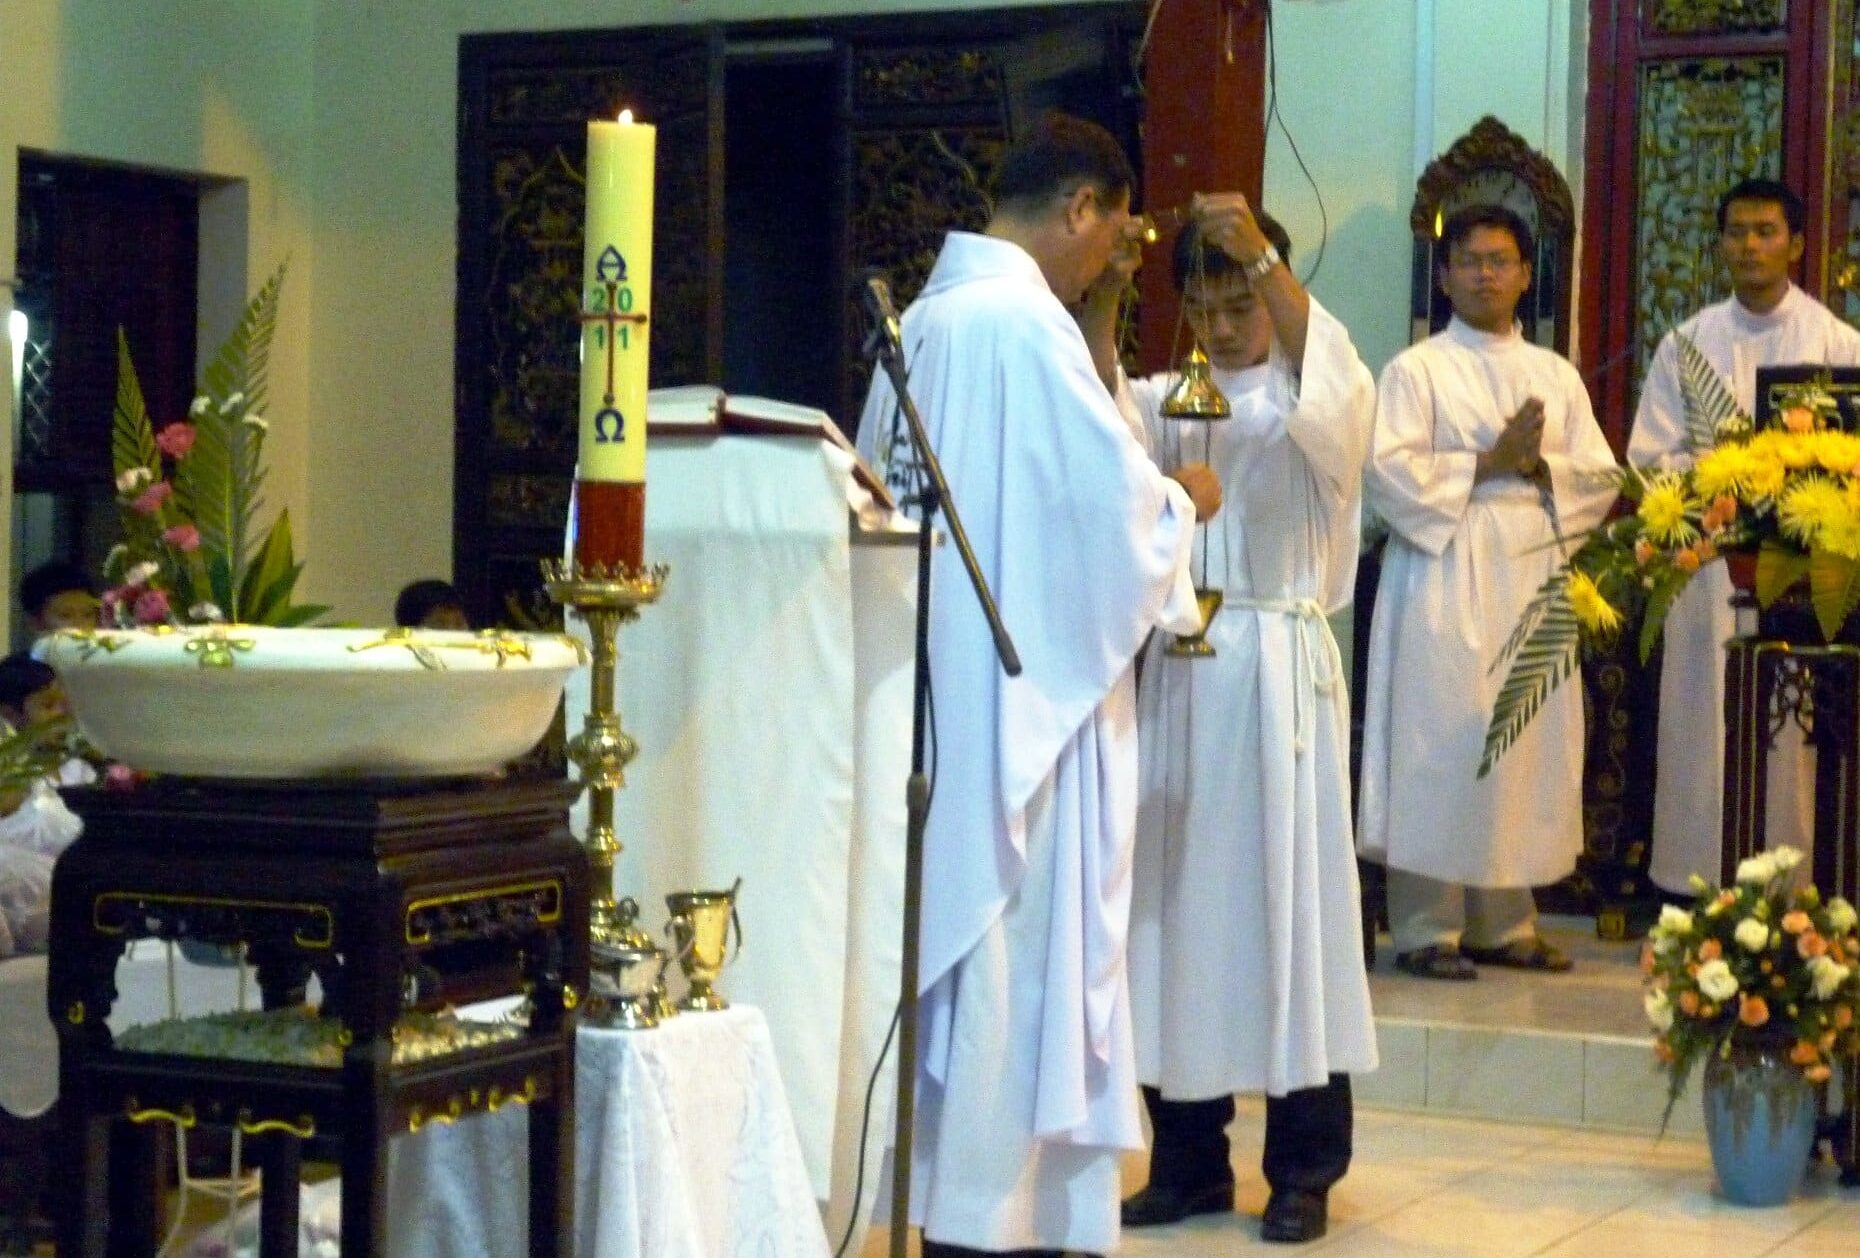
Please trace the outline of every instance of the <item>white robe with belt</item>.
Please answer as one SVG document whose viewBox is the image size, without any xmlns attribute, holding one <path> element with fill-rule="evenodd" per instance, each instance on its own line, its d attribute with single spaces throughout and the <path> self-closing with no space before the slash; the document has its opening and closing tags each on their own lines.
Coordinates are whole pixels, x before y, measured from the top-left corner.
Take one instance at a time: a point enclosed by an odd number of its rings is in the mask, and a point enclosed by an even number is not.
<svg viewBox="0 0 1860 1258">
<path fill-rule="evenodd" d="M 1581 686 L 1573 678 L 1555 691 L 1487 778 L 1477 778 L 1485 733 L 1505 672 L 1491 667 L 1524 607 L 1560 560 L 1551 518 L 1535 485 L 1509 475 L 1474 485 L 1475 457 L 1492 446 L 1509 418 L 1533 395 L 1545 403 L 1542 455 L 1549 468 L 1557 525 L 1569 540 L 1600 522 L 1618 495 L 1603 475 L 1615 464 L 1581 379 L 1568 361 L 1521 338 L 1480 333 L 1455 318 L 1444 331 L 1396 356 L 1382 373 L 1366 481 L 1369 503 L 1390 525 L 1371 634 L 1358 829 L 1359 851 L 1393 868 L 1482 889 L 1527 887 L 1551 883 L 1571 872 L 1582 843 L 1581 790 L 1584 740 Z"/>
<path fill-rule="evenodd" d="M 1693 872 L 1716 884 L 1720 875 L 1723 780 L 1724 643 L 1735 631 L 1729 575 L 1723 564 L 1709 564 L 1696 575 L 1670 609 L 1664 630 L 1651 877 L 1664 890 L 1683 893 Z M 1733 298 L 1708 306 L 1679 327 L 1724 379 L 1744 412 L 1754 415 L 1757 368 L 1794 363 L 1860 365 L 1860 334 L 1793 284 L 1780 303 L 1767 314 L 1752 314 Z M 1661 341 L 1644 381 L 1628 449 L 1629 463 L 1674 468 L 1690 466 L 1676 344 L 1671 332 Z M 1771 753 L 1767 841 L 1805 846 L 1812 829 L 1812 759 L 1802 754 L 1800 731 L 1786 724 Z"/>
<path fill-rule="evenodd" d="M 918 1122 L 912 1213 L 931 1239 L 982 1249 L 1038 1247 L 1106 1252 L 1117 1244 L 1119 1151 L 1141 1147 L 1125 962 L 1137 781 L 1133 661 L 1152 628 L 1192 628 L 1197 618 L 1187 566 L 1195 513 L 1184 491 L 1154 468 L 1096 374 L 1083 336 L 1024 249 L 999 239 L 952 232 L 922 293 L 901 321 L 910 385 L 975 550 L 1026 669 L 1018 679 L 1005 677 L 953 546 L 940 547 L 933 562 L 929 659 L 935 698 L 934 796 L 925 836 Z M 910 493 L 909 458 L 888 382 L 881 375 L 867 399 L 860 443 L 898 490 Z"/>
<path fill-rule="evenodd" d="M 1206 529 L 1206 583 L 1224 590 L 1225 602 L 1208 632 L 1213 658 L 1172 658 L 1162 634 L 1149 647 L 1139 694 L 1141 788 L 1131 934 L 1131 978 L 1140 1080 L 1181 1101 L 1259 1090 L 1275 1095 L 1324 1084 L 1331 1073 L 1372 1071 L 1378 1060 L 1362 947 L 1359 891 L 1351 824 L 1347 679 L 1326 616 L 1351 602 L 1359 547 L 1362 470 L 1374 414 L 1374 382 L 1340 323 L 1313 300 L 1301 374 L 1295 374 L 1275 341 L 1267 364 L 1214 376 L 1235 409 L 1230 421 L 1211 423 L 1162 419 L 1158 408 L 1168 375 L 1132 382 L 1126 399 L 1140 411 L 1159 467 L 1207 458 L 1223 481 L 1227 504 Z"/>
</svg>

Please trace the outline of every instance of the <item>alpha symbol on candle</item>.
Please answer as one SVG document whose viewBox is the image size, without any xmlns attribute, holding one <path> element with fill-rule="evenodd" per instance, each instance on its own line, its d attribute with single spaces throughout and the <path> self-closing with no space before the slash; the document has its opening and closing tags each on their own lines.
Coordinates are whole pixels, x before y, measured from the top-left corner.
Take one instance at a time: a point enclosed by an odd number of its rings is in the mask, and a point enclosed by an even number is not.
<svg viewBox="0 0 1860 1258">
<path fill-rule="evenodd" d="M 625 284 L 628 278 L 627 266 L 624 256 L 612 245 L 607 245 L 599 256 L 596 265 L 596 275 L 599 280 L 607 284 Z"/>
<path fill-rule="evenodd" d="M 596 444 L 622 443 L 625 437 L 625 425 L 624 416 L 618 411 L 609 406 L 597 412 L 594 422 Z M 612 402 L 611 394 L 606 400 Z"/>
</svg>

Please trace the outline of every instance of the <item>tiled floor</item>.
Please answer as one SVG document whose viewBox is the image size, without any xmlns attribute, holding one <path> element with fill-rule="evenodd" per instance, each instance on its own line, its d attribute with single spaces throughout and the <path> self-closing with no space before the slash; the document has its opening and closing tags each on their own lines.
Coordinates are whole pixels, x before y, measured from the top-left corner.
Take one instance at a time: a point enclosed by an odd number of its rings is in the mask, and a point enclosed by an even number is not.
<svg viewBox="0 0 1860 1258">
<path fill-rule="evenodd" d="M 1332 1193 L 1330 1234 L 1321 1242 L 1297 1249 L 1260 1242 L 1257 1227 L 1266 1192 L 1257 1169 L 1263 1109 L 1244 1099 L 1233 1132 L 1239 1189 L 1236 1215 L 1198 1218 L 1178 1226 L 1127 1232 L 1118 1254 L 1130 1258 L 1219 1258 L 1236 1253 L 1315 1254 L 1370 1258 L 1429 1258 L 1555 1255 L 1559 1258 L 1737 1258 L 1860 1255 L 1860 1189 L 1839 1189 L 1831 1170 L 1818 1167 L 1801 1198 L 1775 1209 L 1739 1208 L 1714 1197 L 1708 1153 L 1701 1142 L 1358 1109 L 1355 1163 L 1349 1175 Z M 1146 1173 L 1140 1156 L 1125 1164 L 1126 1191 L 1140 1187 Z M 883 1258 L 886 1238 L 879 1231 L 870 1237 L 862 1258 Z"/>
</svg>

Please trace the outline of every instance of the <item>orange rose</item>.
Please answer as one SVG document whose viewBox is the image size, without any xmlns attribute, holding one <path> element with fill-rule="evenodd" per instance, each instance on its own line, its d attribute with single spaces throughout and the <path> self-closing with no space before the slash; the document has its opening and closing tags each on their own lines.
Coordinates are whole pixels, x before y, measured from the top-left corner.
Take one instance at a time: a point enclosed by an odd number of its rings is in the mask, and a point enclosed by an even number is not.
<svg viewBox="0 0 1860 1258">
<path fill-rule="evenodd" d="M 1803 959 L 1812 959 L 1825 954 L 1828 950 L 1828 945 L 1826 939 L 1818 933 L 1811 930 L 1797 937 L 1797 950 Z"/>
<path fill-rule="evenodd" d="M 1814 431 L 1816 418 L 1815 412 L 1807 407 L 1798 405 L 1785 408 L 1781 414 L 1781 421 L 1784 428 L 1791 433 L 1805 433 Z"/>
<path fill-rule="evenodd" d="M 1764 1025 L 1770 1019 L 1770 1012 L 1767 1003 L 1761 996 L 1745 995 L 1741 999 L 1738 1015 L 1739 1021 L 1744 1025 L 1755 1028 Z"/>
<path fill-rule="evenodd" d="M 1636 540 L 1634 548 L 1634 556 L 1638 565 L 1644 566 L 1651 561 L 1656 552 L 1652 544 L 1642 537 Z"/>
<path fill-rule="evenodd" d="M 1786 932 L 1792 934 L 1801 934 L 1812 929 L 1812 922 L 1808 914 L 1801 910 L 1793 910 L 1783 915 L 1780 924 L 1782 929 Z"/>
<path fill-rule="evenodd" d="M 1787 981 L 1782 975 L 1775 975 L 1771 980 L 1771 984 L 1774 989 L 1780 991 L 1785 990 L 1787 986 Z"/>
<path fill-rule="evenodd" d="M 1847 1005 L 1841 1005 L 1834 1008 L 1833 1019 L 1834 1025 L 1839 1029 L 1845 1030 L 1853 1024 L 1854 1014 L 1852 1007 Z"/>
<path fill-rule="evenodd" d="M 1643 978 L 1651 976 L 1654 966 L 1655 960 L 1651 945 L 1643 945 L 1640 956 L 1640 972 Z"/>
<path fill-rule="evenodd" d="M 1716 939 L 1707 939 L 1700 946 L 1698 951 L 1699 961 L 1704 962 L 1719 959 L 1723 953 L 1722 944 Z"/>
<path fill-rule="evenodd" d="M 1820 1060 L 1820 1051 L 1816 1044 L 1806 1041 L 1798 1041 L 1790 1051 L 1789 1058 L 1792 1063 L 1804 1066 L 1812 1065 Z"/>
<path fill-rule="evenodd" d="M 1709 562 L 1717 557 L 1718 551 L 1715 543 L 1708 537 L 1700 540 L 1696 545 L 1695 550 L 1700 561 Z"/>
<path fill-rule="evenodd" d="M 1703 526 L 1708 533 L 1714 533 L 1724 528 L 1734 521 L 1738 512 L 1738 504 L 1735 498 L 1729 495 L 1718 495 L 1703 514 L 1702 521 Z"/>
<path fill-rule="evenodd" d="M 1658 1060 L 1664 1064 L 1672 1064 L 1675 1059 L 1675 1052 L 1664 1038 L 1659 1038 L 1654 1041 L 1654 1052 Z"/>
<path fill-rule="evenodd" d="M 1688 990 L 1683 992 L 1679 995 L 1677 1003 L 1682 1013 L 1688 1016 L 1696 1015 L 1700 1008 L 1700 998 L 1696 992 Z"/>
<path fill-rule="evenodd" d="M 1694 548 L 1688 547 L 1679 550 L 1673 557 L 1673 566 L 1680 571 L 1689 574 L 1696 573 L 1701 565 L 1701 556 Z"/>
<path fill-rule="evenodd" d="M 1831 1075 L 1831 1068 L 1825 1064 L 1820 1064 L 1804 1069 L 1804 1077 L 1811 1082 L 1825 1082 Z"/>
</svg>

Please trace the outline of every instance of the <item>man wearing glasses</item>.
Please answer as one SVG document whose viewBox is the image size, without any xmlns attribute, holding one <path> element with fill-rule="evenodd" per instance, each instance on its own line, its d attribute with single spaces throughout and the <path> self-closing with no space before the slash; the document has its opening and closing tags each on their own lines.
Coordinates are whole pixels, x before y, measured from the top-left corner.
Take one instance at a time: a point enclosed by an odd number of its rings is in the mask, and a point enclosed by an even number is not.
<svg viewBox="0 0 1860 1258">
<path fill-rule="evenodd" d="M 1523 339 L 1514 312 L 1531 281 L 1532 234 L 1514 211 L 1484 204 L 1457 211 L 1443 223 L 1440 283 L 1455 312 L 1446 330 L 1394 357 L 1381 376 L 1366 484 L 1370 504 L 1391 525 L 1371 634 L 1358 823 L 1358 850 L 1388 867 L 1388 908 L 1399 968 L 1420 978 L 1475 979 L 1475 963 L 1544 971 L 1568 970 L 1570 961 L 1538 935 L 1531 889 L 1568 875 L 1581 848 L 1582 695 L 1579 687 L 1561 687 L 1487 778 L 1476 778 L 1486 728 L 1502 678 L 1491 666 L 1524 608 L 1582 533 L 1601 522 L 1615 499 L 1614 461 L 1579 375 L 1567 360 Z"/>
</svg>

